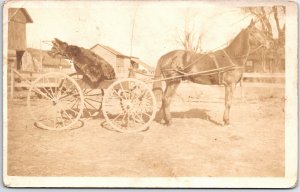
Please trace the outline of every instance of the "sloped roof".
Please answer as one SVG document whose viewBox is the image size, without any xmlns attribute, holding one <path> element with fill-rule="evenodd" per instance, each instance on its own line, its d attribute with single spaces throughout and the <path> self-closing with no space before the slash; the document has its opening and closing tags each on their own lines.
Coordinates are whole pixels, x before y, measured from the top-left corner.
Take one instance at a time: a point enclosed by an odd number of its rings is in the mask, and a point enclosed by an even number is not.
<svg viewBox="0 0 300 192">
<path fill-rule="evenodd" d="M 26 23 L 33 23 L 33 21 L 31 17 L 25 8 L 9 8 L 9 16 L 10 16 L 9 20 L 12 20 L 18 11 L 21 11 L 24 15 L 26 19 Z"/>
<path fill-rule="evenodd" d="M 90 48 L 91 50 L 97 47 L 98 46 L 99 46 L 109 51 L 115 55 L 120 57 L 124 57 L 129 58 L 133 61 L 139 64 L 145 68 L 150 71 L 154 71 L 154 67 L 152 67 L 140 60 L 139 58 L 125 55 L 108 46 L 103 45 L 99 44 L 97 44 Z"/>
<path fill-rule="evenodd" d="M 109 51 L 113 54 L 117 56 L 123 57 L 130 58 L 129 56 L 123 54 L 108 46 L 103 45 L 99 44 L 97 44 L 90 48 L 91 50 L 97 47 L 98 46 L 99 46 Z"/>
<path fill-rule="evenodd" d="M 32 57 L 39 61 L 39 63 L 42 57 L 43 61 L 42 64 L 45 66 L 53 66 L 53 67 L 57 66 L 61 66 L 67 68 L 71 67 L 71 65 L 66 59 L 61 56 L 57 55 L 56 57 L 53 57 L 48 54 L 49 51 L 36 49 L 32 48 L 27 48 L 26 51 L 30 53 Z"/>
<path fill-rule="evenodd" d="M 137 63 L 147 69 L 147 70 L 152 72 L 153 70 L 154 72 L 154 67 L 150 66 L 142 61 L 138 58 L 135 57 L 131 57 L 131 60 Z"/>
</svg>

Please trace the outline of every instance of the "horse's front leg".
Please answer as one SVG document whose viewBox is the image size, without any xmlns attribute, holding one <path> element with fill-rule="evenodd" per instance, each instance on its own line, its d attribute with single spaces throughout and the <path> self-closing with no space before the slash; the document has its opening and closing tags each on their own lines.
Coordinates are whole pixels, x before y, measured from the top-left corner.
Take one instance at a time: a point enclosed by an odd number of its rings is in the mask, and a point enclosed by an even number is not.
<svg viewBox="0 0 300 192">
<path fill-rule="evenodd" d="M 236 85 L 233 82 L 232 84 L 226 85 L 225 86 L 225 109 L 223 117 L 224 125 L 228 125 L 230 124 L 229 121 L 229 117 L 230 109 L 232 101 L 234 90 Z"/>
<path fill-rule="evenodd" d="M 168 83 L 167 82 L 166 88 L 162 101 L 162 107 L 164 114 L 164 116 L 165 124 L 169 126 L 170 125 L 172 124 L 172 119 L 170 110 L 170 106 L 172 98 L 175 94 L 178 86 L 180 83 L 180 81 L 173 81 Z"/>
</svg>

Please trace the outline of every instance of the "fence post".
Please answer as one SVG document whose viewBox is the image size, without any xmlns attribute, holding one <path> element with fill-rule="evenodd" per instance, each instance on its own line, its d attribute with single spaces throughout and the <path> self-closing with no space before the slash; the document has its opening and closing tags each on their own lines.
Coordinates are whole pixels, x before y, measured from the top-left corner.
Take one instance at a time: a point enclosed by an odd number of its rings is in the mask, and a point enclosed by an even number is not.
<svg viewBox="0 0 300 192">
<path fill-rule="evenodd" d="M 11 80 L 10 78 L 11 83 L 9 84 L 11 84 L 10 97 L 13 101 L 14 95 L 14 62 L 11 63 L 11 69 L 10 67 L 11 72 L 10 70 L 11 74 Z M 8 66 L 9 68 L 9 65 Z"/>
</svg>

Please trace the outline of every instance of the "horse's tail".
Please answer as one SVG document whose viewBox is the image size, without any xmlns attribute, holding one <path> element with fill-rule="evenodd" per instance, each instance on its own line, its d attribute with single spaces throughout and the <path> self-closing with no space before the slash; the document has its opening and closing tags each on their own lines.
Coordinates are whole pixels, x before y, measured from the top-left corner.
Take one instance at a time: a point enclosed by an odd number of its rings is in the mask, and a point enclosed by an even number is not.
<svg viewBox="0 0 300 192">
<path fill-rule="evenodd" d="M 163 91 L 162 86 L 162 74 L 161 70 L 162 58 L 158 61 L 155 71 L 155 75 L 154 78 L 153 89 L 152 89 L 154 94 L 156 98 L 157 103 L 160 103 L 162 100 Z"/>
</svg>

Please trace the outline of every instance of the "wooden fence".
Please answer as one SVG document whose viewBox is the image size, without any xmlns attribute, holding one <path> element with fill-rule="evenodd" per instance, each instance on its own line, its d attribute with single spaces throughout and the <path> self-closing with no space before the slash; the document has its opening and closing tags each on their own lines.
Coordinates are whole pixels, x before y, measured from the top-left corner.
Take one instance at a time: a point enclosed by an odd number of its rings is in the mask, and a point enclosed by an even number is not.
<svg viewBox="0 0 300 192">
<path fill-rule="evenodd" d="M 244 93 L 245 88 L 260 88 L 279 89 L 283 89 L 285 86 L 284 82 L 285 77 L 285 73 L 243 73 L 243 78 L 240 84 L 240 88 L 241 92 L 240 91 L 242 101 L 246 100 L 245 99 Z M 27 82 L 29 81 L 30 82 L 34 80 L 38 77 L 42 75 L 43 73 L 34 72 L 30 72 L 11 70 L 10 77 L 10 81 L 8 81 L 10 85 L 10 98 L 14 98 L 14 92 L 15 88 L 29 88 L 31 84 Z M 261 80 L 268 80 L 266 81 L 259 81 Z"/>
<path fill-rule="evenodd" d="M 285 73 L 245 73 L 244 72 L 243 77 L 240 83 L 241 89 L 241 98 L 244 103 L 245 100 L 244 89 L 249 87 L 250 88 L 269 88 L 280 89 L 284 89 L 285 85 Z M 266 82 L 252 81 L 251 80 L 261 80 L 259 79 L 264 79 L 268 80 Z M 251 81 L 246 81 L 245 83 L 245 79 L 249 80 Z"/>
<path fill-rule="evenodd" d="M 245 96 L 250 99 L 264 98 L 271 97 L 280 97 L 284 94 L 285 80 L 285 73 L 244 73 L 242 81 L 238 85 L 237 83 L 237 88 L 235 92 L 235 96 L 240 99 L 244 102 L 245 100 Z M 199 101 L 203 102 L 207 102 L 224 101 L 224 85 L 204 85 L 192 83 L 187 81 L 182 83 L 177 90 L 176 95 L 180 101 L 195 102 Z"/>
<path fill-rule="evenodd" d="M 244 82 L 245 86 L 246 87 L 258 87 L 277 88 L 284 88 L 284 85 L 285 73 L 244 73 L 243 76 L 242 85 Z M 248 79 L 267 79 L 272 81 L 266 82 L 245 82 L 246 77 Z M 277 81 L 278 80 L 280 81 Z"/>
<path fill-rule="evenodd" d="M 11 69 L 10 73 L 9 74 L 8 86 L 10 89 L 10 98 L 12 99 L 14 98 L 14 94 L 15 88 L 25 88 L 29 89 L 31 86 L 31 82 L 32 82 L 39 77 L 48 72 L 33 72 L 23 71 L 19 71 L 15 69 Z M 42 87 L 53 87 L 57 85 L 56 83 L 52 82 L 41 82 L 43 83 L 35 86 Z"/>
</svg>

